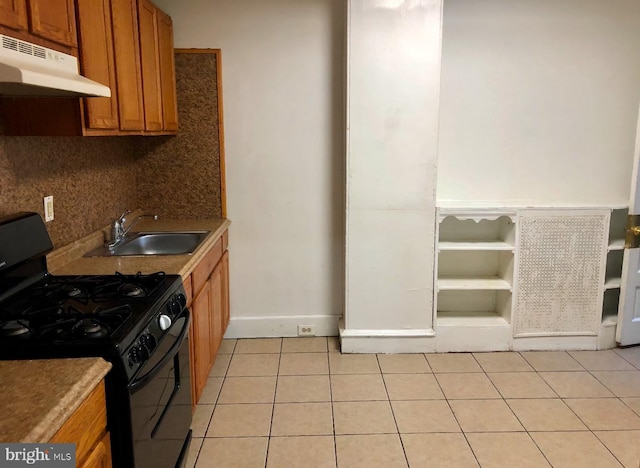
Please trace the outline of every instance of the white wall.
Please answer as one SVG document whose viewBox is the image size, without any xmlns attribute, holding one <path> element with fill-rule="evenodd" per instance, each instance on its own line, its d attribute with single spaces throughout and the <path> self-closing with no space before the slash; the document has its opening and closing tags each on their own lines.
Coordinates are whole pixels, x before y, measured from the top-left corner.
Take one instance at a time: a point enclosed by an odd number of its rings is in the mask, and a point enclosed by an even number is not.
<svg viewBox="0 0 640 468">
<path fill-rule="evenodd" d="M 445 0 L 444 12 L 440 145 L 438 175 L 438 200 L 521 202 L 537 205 L 588 204 L 623 204 L 628 201 L 632 158 L 640 92 L 640 3 L 636 0 Z"/>
<path fill-rule="evenodd" d="M 230 229 L 230 273 L 232 321 L 227 336 L 284 336 L 297 334 L 297 324 L 316 324 L 318 333 L 337 333 L 337 316 L 343 313 L 344 295 L 344 65 L 345 8 L 341 0 L 156 0 L 157 5 L 173 17 L 175 47 L 180 48 L 220 48 L 222 52 L 225 124 L 228 216 L 233 223 Z"/>
<path fill-rule="evenodd" d="M 442 0 L 418 0 L 407 2 L 383 0 L 350 0 L 348 39 L 348 101 L 347 200 L 346 317 L 341 335 L 343 352 L 393 352 L 425 351 L 432 332 L 432 314 L 438 109 L 441 47 Z"/>
</svg>

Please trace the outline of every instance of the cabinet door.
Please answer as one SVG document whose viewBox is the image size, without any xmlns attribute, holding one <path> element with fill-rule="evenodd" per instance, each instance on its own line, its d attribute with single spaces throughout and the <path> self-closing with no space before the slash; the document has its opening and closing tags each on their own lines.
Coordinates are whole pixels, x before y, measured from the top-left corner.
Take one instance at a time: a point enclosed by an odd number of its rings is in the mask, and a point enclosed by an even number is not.
<svg viewBox="0 0 640 468">
<path fill-rule="evenodd" d="M 140 131 L 144 129 L 144 113 L 142 87 L 137 12 L 135 0 L 111 0 L 111 9 L 113 24 L 113 35 L 115 58 L 118 102 L 120 129 L 130 131 Z"/>
<path fill-rule="evenodd" d="M 114 53 L 112 33 L 112 20 L 109 0 L 77 0 L 80 48 L 79 55 L 82 73 L 89 78 L 110 87 L 112 94 L 111 98 L 90 98 L 84 99 L 85 113 L 85 127 L 93 129 L 119 129 Z"/>
<path fill-rule="evenodd" d="M 212 340 L 213 325 L 211 321 L 210 307 L 211 305 L 211 286 L 210 282 L 205 282 L 204 286 L 193 302 L 192 309 L 193 314 L 194 332 L 193 340 L 194 344 L 194 366 L 195 374 L 193 377 L 195 384 L 195 390 L 196 402 L 199 400 L 207 380 L 208 375 L 213 363 Z"/>
<path fill-rule="evenodd" d="M 228 251 L 225 251 L 221 260 L 222 276 L 222 281 L 223 313 L 222 336 L 223 336 L 228 326 L 230 318 L 229 281 L 229 256 Z"/>
<path fill-rule="evenodd" d="M 18 30 L 26 30 L 28 27 L 27 12 L 26 0 L 0 0 L 0 24 L 7 27 Z"/>
<path fill-rule="evenodd" d="M 143 85 L 144 107 L 145 129 L 149 131 L 162 131 L 162 106 L 160 90 L 160 73 L 159 52 L 158 48 L 159 44 L 157 22 L 157 10 L 155 6 L 147 0 L 140 0 L 138 6 L 141 61 L 142 65 L 142 79 Z"/>
<path fill-rule="evenodd" d="M 173 39 L 173 27 L 171 18 L 163 12 L 158 9 L 157 14 L 158 23 L 159 55 L 161 90 L 162 114 L 163 125 L 163 129 L 167 131 L 176 131 L 178 126 L 175 69 L 175 65 Z"/>
<path fill-rule="evenodd" d="M 88 456 L 87 460 L 80 466 L 83 468 L 112 468 L 112 463 L 109 433 L 106 433 L 104 437 L 99 441 Z"/>
<path fill-rule="evenodd" d="M 77 46 L 75 9 L 73 0 L 29 0 L 30 14 L 29 16 L 31 33 L 64 45 L 73 46 Z"/>
<path fill-rule="evenodd" d="M 211 306 L 210 306 L 212 326 L 211 347 L 213 358 L 215 358 L 222 339 L 223 322 L 224 318 L 223 295 L 222 262 L 221 260 L 213 270 L 209 282 L 211 286 Z"/>
</svg>

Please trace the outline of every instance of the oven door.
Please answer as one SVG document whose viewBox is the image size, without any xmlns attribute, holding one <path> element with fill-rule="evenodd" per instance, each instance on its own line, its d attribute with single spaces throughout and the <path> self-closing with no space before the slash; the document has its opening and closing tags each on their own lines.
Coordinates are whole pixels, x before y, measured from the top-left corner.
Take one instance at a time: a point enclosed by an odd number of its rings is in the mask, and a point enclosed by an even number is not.
<svg viewBox="0 0 640 468">
<path fill-rule="evenodd" d="M 172 468 L 185 457 L 182 449 L 188 450 L 191 420 L 191 405 L 188 331 L 190 319 L 188 308 L 184 310 L 173 324 L 129 386 L 131 405 L 135 468 Z"/>
</svg>

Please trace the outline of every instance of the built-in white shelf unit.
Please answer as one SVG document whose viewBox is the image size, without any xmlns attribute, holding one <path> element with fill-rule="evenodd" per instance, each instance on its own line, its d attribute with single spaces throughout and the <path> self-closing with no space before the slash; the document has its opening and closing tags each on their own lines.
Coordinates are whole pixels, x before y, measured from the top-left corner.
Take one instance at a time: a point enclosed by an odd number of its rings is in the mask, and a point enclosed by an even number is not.
<svg viewBox="0 0 640 468">
<path fill-rule="evenodd" d="M 442 212 L 439 217 L 437 271 L 436 287 L 437 293 L 436 326 L 509 326 L 511 313 L 511 294 L 513 286 L 515 235 L 515 213 L 488 213 Z"/>
</svg>

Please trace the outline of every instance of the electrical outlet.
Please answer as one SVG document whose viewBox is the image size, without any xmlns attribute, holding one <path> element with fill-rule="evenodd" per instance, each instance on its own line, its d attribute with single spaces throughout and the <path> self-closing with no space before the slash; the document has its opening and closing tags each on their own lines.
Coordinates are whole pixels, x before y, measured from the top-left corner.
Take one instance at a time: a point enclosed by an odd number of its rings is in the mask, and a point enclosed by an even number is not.
<svg viewBox="0 0 640 468">
<path fill-rule="evenodd" d="M 298 325 L 298 336 L 315 336 L 315 327 L 311 325 Z"/>
<path fill-rule="evenodd" d="M 44 206 L 45 222 L 49 222 L 54 220 L 53 196 L 47 196 L 45 197 L 44 198 Z"/>
</svg>

